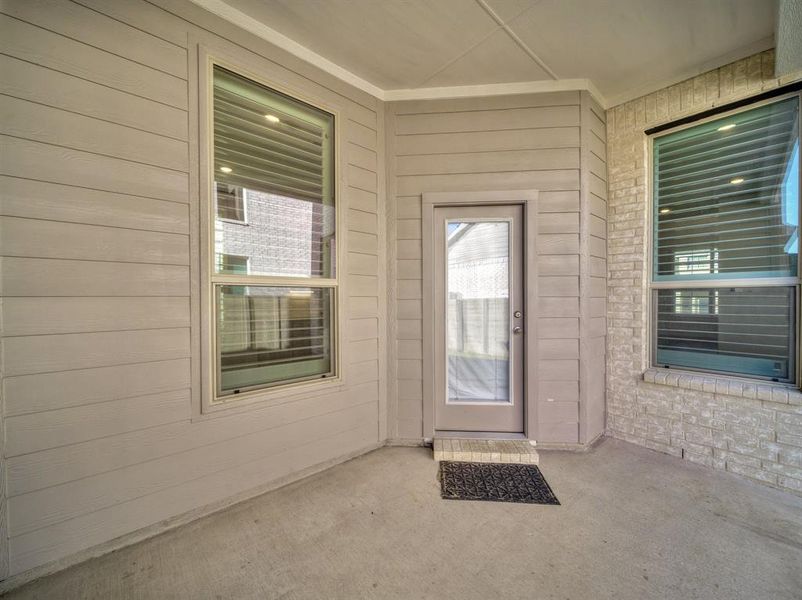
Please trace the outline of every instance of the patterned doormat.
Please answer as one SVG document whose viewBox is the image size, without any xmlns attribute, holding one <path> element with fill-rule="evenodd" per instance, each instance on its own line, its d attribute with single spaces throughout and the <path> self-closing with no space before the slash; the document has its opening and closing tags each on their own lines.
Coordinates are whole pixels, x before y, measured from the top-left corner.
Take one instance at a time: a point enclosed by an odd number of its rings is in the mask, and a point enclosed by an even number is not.
<svg viewBox="0 0 802 600">
<path fill-rule="evenodd" d="M 508 464 L 441 461 L 439 476 L 441 487 L 441 495 L 442 499 L 470 500 L 559 505 L 559 502 L 537 466 L 526 464 Z"/>
</svg>

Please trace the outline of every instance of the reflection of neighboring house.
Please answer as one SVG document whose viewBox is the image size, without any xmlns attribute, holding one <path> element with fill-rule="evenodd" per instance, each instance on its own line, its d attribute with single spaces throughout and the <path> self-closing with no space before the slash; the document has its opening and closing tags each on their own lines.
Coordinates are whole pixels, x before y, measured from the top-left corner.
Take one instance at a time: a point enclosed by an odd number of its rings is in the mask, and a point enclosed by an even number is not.
<svg viewBox="0 0 802 600">
<path fill-rule="evenodd" d="M 765 166 L 760 191 L 771 190 L 769 195 L 735 195 L 730 203 L 712 210 L 705 206 L 699 207 L 686 200 L 679 201 L 677 211 L 667 205 L 660 213 L 664 249 L 657 257 L 658 268 L 670 278 L 701 276 L 727 278 L 744 271 L 765 276 L 774 273 L 782 275 L 783 267 L 793 273 L 798 259 L 798 212 L 799 144 L 796 140 L 790 151 L 791 160 L 780 171 L 772 164 Z M 658 343 L 655 354 L 658 364 L 671 364 L 696 368 L 702 364 L 711 369 L 728 372 L 744 371 L 771 378 L 786 378 L 791 365 L 788 355 L 788 323 L 792 321 L 793 294 L 786 288 L 736 286 L 722 288 L 710 287 L 694 289 L 658 290 L 656 309 L 661 318 L 656 328 Z M 741 185 L 744 181 L 735 179 L 729 185 Z"/>
<path fill-rule="evenodd" d="M 453 223 L 448 226 L 448 315 L 447 326 L 449 365 L 449 396 L 451 400 L 468 401 L 506 400 L 508 396 L 509 371 L 509 222 Z"/>
<path fill-rule="evenodd" d="M 509 235 L 507 222 L 490 222 L 474 223 L 464 222 L 450 224 L 448 236 L 448 266 L 449 270 L 448 285 L 449 297 L 468 298 L 508 298 L 508 275 Z"/>
<path fill-rule="evenodd" d="M 286 197 L 217 182 L 216 189 L 215 254 L 219 272 L 229 274 L 250 274 L 295 277 L 321 276 L 333 254 L 334 208 L 316 202 Z M 265 286 L 249 286 L 245 294 L 243 286 L 223 286 L 220 297 L 220 321 L 221 369 L 224 384 L 235 378 L 242 386 L 268 370 L 279 373 L 289 364 L 299 361 L 316 366 L 308 359 L 325 355 L 328 347 L 328 293 L 307 288 L 290 289 Z M 243 368 L 252 365 L 252 371 Z"/>
<path fill-rule="evenodd" d="M 226 272 L 239 273 L 242 266 L 242 258 L 247 258 L 248 272 L 284 276 L 319 276 L 323 270 L 323 262 L 329 258 L 322 256 L 321 243 L 327 233 L 334 230 L 334 207 L 325 207 L 319 203 L 271 194 L 218 183 L 217 188 L 216 253 Z"/>
</svg>

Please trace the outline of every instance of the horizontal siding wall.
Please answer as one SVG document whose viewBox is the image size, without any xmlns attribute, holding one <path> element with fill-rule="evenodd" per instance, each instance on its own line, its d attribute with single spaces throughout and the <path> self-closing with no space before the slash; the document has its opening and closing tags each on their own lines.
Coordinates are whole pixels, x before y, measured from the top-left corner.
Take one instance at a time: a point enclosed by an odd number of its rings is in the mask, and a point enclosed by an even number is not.
<svg viewBox="0 0 802 600">
<path fill-rule="evenodd" d="M 393 283 L 390 313 L 390 344 L 391 413 L 390 438 L 419 439 L 423 436 L 422 364 L 421 195 L 426 192 L 539 189 L 537 280 L 540 301 L 527 317 L 536 320 L 539 340 L 538 373 L 530 374 L 539 386 L 538 401 L 547 419 L 564 421 L 571 414 L 572 426 L 559 426 L 560 441 L 577 443 L 579 411 L 580 303 L 580 177 L 581 101 L 579 91 L 545 94 L 390 103 L 387 107 L 388 171 L 388 197 L 392 205 L 388 230 L 394 230 L 395 258 L 388 267 Z"/>
<path fill-rule="evenodd" d="M 582 323 L 581 364 L 581 395 L 579 441 L 584 444 L 590 443 L 604 433 L 606 416 L 605 395 L 606 352 L 607 238 L 607 187 L 606 142 L 606 111 L 586 92 L 582 92 L 582 145 L 583 167 L 582 188 L 583 216 Z"/>
<path fill-rule="evenodd" d="M 8 574 L 0 563 L 0 577 L 17 574 L 137 530 L 374 445 L 383 438 L 382 415 L 384 304 L 384 212 L 380 189 L 384 116 L 378 101 L 184 1 L 12 0 L 0 8 L 0 144 L 0 254 L 2 258 L 2 395 L 6 436 L 0 478 L 8 487 L 0 496 L 0 543 L 8 543 Z M 345 249 L 346 330 L 341 332 L 347 379 L 339 391 L 193 420 L 198 393 L 198 288 L 197 196 L 193 193 L 195 134 L 190 116 L 196 101 L 191 67 L 196 49 L 187 43 L 190 36 L 261 62 L 265 76 L 341 108 L 342 159 L 339 165 L 347 223 L 338 231 Z"/>
</svg>

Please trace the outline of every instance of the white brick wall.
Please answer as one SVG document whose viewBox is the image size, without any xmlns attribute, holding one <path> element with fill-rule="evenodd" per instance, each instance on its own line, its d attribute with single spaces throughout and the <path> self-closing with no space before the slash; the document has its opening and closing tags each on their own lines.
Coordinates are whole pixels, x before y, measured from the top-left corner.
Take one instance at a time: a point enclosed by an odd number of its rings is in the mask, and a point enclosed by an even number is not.
<svg viewBox="0 0 802 600">
<path fill-rule="evenodd" d="M 609 187 L 608 222 L 608 300 L 607 429 L 609 435 L 705 465 L 725 470 L 802 495 L 802 394 L 789 393 L 779 386 L 743 386 L 721 378 L 669 377 L 648 368 L 648 306 L 646 229 L 647 215 L 647 139 L 643 131 L 651 127 L 756 94 L 789 82 L 789 78 L 779 81 L 774 78 L 774 51 L 766 51 L 610 109 L 607 114 Z"/>
</svg>

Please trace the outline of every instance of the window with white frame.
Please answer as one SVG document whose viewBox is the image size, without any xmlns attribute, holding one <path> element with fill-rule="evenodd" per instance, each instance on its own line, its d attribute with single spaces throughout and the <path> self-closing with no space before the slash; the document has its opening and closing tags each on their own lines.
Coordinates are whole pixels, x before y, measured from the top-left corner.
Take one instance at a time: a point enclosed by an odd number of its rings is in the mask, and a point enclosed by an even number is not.
<svg viewBox="0 0 802 600">
<path fill-rule="evenodd" d="M 213 181 L 211 281 L 214 311 L 215 399 L 224 400 L 243 392 L 335 376 L 336 372 L 336 298 L 337 294 L 334 163 L 334 115 L 267 87 L 216 64 L 213 69 Z"/>
<path fill-rule="evenodd" d="M 799 301 L 798 233 L 800 208 L 800 96 L 792 95 L 655 137 L 652 143 L 653 199 L 652 266 L 652 357 L 654 366 L 708 371 L 786 382 L 797 382 L 797 305 Z"/>
</svg>

